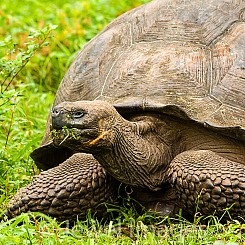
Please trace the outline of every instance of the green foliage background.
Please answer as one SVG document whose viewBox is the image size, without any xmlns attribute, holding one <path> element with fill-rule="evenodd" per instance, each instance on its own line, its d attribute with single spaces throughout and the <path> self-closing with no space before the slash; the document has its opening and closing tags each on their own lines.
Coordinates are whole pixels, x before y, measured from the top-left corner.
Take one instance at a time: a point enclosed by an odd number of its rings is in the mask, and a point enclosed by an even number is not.
<svg viewBox="0 0 245 245">
<path fill-rule="evenodd" d="M 0 199 L 1 215 L 6 207 L 10 197 L 21 187 L 30 182 L 34 174 L 39 172 L 29 155 L 31 151 L 40 144 L 45 129 L 46 119 L 57 88 L 66 71 L 80 49 L 112 20 L 124 12 L 151 0 L 120 0 L 15 0 L 13 1 L 0 1 L 0 83 L 1 87 L 0 94 Z M 128 206 L 126 210 L 122 208 L 120 220 L 123 224 L 119 233 L 117 231 L 117 221 L 109 222 L 105 227 L 90 217 L 84 221 L 77 221 L 72 229 L 67 228 L 53 219 L 41 214 L 24 214 L 12 220 L 0 223 L 0 244 L 136 244 L 239 244 L 245 241 L 243 233 L 245 225 L 238 222 L 222 225 L 212 216 L 210 222 L 203 226 L 198 219 L 192 224 L 184 220 L 179 220 L 177 225 L 171 222 L 162 225 L 162 221 L 155 226 L 149 226 L 149 224 L 160 221 L 146 214 L 140 216 Z"/>
</svg>

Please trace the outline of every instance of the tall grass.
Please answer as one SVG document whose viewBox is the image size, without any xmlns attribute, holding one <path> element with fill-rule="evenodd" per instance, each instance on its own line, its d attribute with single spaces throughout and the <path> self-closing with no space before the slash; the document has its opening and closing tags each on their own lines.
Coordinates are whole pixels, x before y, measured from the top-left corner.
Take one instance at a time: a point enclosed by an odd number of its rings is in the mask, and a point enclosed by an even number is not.
<svg viewBox="0 0 245 245">
<path fill-rule="evenodd" d="M 55 92 L 58 85 L 71 62 L 76 54 L 84 45 L 88 41 L 104 28 L 110 21 L 124 12 L 143 3 L 149 2 L 149 0 L 137 0 L 133 1 L 127 0 L 122 1 L 112 0 L 77 0 L 73 1 L 69 0 L 65 1 L 59 0 L 52 1 L 48 0 L 39 1 L 33 0 L 23 0 L 21 1 L 2 1 L 0 11 L 0 36 L 5 36 L 12 35 L 13 39 L 21 46 L 24 44 L 27 37 L 31 31 L 41 29 L 50 24 L 58 26 L 50 42 L 50 45 L 40 51 L 32 60 L 28 65 L 28 69 L 24 70 L 21 75 L 21 79 L 26 79 L 34 81 L 41 85 L 43 90 Z"/>
</svg>

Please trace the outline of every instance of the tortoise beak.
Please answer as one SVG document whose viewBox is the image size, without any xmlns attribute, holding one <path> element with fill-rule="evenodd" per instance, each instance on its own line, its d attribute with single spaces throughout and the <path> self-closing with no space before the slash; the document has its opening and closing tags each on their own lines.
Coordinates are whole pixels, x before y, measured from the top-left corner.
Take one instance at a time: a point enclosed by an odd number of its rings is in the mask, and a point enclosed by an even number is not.
<svg viewBox="0 0 245 245">
<path fill-rule="evenodd" d="M 69 116 L 69 112 L 65 108 L 60 106 L 55 106 L 57 107 L 54 107 L 51 114 L 52 118 L 52 128 L 55 129 L 60 129 L 65 126 L 69 126 L 69 124 L 68 120 L 67 120 Z"/>
</svg>

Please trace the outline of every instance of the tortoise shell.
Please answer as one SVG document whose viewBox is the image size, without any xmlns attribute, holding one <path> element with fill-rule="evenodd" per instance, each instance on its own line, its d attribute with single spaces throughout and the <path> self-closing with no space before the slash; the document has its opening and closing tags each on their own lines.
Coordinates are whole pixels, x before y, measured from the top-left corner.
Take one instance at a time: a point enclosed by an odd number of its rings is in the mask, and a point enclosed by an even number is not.
<svg viewBox="0 0 245 245">
<path fill-rule="evenodd" d="M 149 3 L 132 10 L 122 15 L 113 21 L 81 50 L 67 72 L 58 89 L 53 106 L 65 101 L 92 100 L 105 100 L 113 104 L 122 115 L 127 111 L 157 111 L 192 120 L 245 142 L 245 60 L 244 56 L 245 44 L 245 15 L 244 11 L 245 5 L 244 0 L 204 0 L 155 0 Z M 41 147 L 35 150 L 31 156 L 40 168 L 46 169 L 56 165 L 67 158 L 72 153 L 65 149 L 55 148 L 49 138 L 50 126 L 50 118 L 49 116 L 46 132 Z"/>
</svg>

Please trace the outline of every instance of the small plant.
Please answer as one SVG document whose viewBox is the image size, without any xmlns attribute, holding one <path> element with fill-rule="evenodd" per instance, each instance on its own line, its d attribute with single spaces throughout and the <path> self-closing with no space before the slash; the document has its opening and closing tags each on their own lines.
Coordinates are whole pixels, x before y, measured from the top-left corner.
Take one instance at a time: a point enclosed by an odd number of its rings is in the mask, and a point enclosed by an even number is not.
<svg viewBox="0 0 245 245">
<path fill-rule="evenodd" d="M 0 129 L 0 163 L 0 195 L 1 205 L 8 197 L 13 189 L 18 189 L 20 183 L 25 183 L 31 179 L 24 173 L 29 169 L 34 169 L 29 166 L 25 170 L 22 166 L 18 168 L 18 173 L 23 172 L 22 177 L 16 180 L 16 173 L 14 173 L 12 167 L 15 165 L 19 165 L 23 156 L 27 155 L 36 139 L 32 139 L 23 137 L 23 134 L 30 134 L 29 128 L 32 124 L 28 117 L 28 111 L 26 106 L 32 107 L 26 103 L 32 96 L 27 94 L 26 91 L 31 90 L 31 83 L 24 81 L 18 77 L 32 57 L 40 50 L 44 47 L 48 45 L 48 39 L 51 35 L 52 30 L 54 30 L 57 26 L 48 26 L 43 29 L 31 32 L 25 42 L 17 44 L 12 36 L 7 36 L 4 40 L 0 41 L 0 122 L 1 120 Z M 7 148 L 10 143 L 11 147 Z"/>
<path fill-rule="evenodd" d="M 19 45 L 14 42 L 12 36 L 8 36 L 2 41 L 0 41 L 1 54 L 0 61 L 0 120 L 3 121 L 8 120 L 9 124 L 7 130 L 5 143 L 4 149 L 7 146 L 10 133 L 13 123 L 16 106 L 20 100 L 21 94 L 20 85 L 18 85 L 18 81 L 15 81 L 18 75 L 24 68 L 37 51 L 43 47 L 48 45 L 47 39 L 49 38 L 51 33 L 56 27 L 50 25 L 38 31 L 34 31 L 30 33 L 26 42 L 25 43 L 25 48 L 18 48 Z M 8 111 L 10 115 L 6 115 Z M 11 84 L 13 86 L 10 90 Z"/>
<path fill-rule="evenodd" d="M 3 41 L 0 41 L 0 47 L 5 50 L 1 50 L 0 65 L 0 91 L 2 95 L 5 91 L 6 92 L 17 76 L 22 70 L 33 56 L 39 50 L 43 47 L 49 44 L 47 40 L 50 36 L 51 32 L 58 27 L 54 25 L 50 25 L 40 30 L 34 31 L 30 33 L 27 40 L 25 44 L 25 48 L 18 48 L 18 46 L 10 35 L 6 37 Z"/>
</svg>

